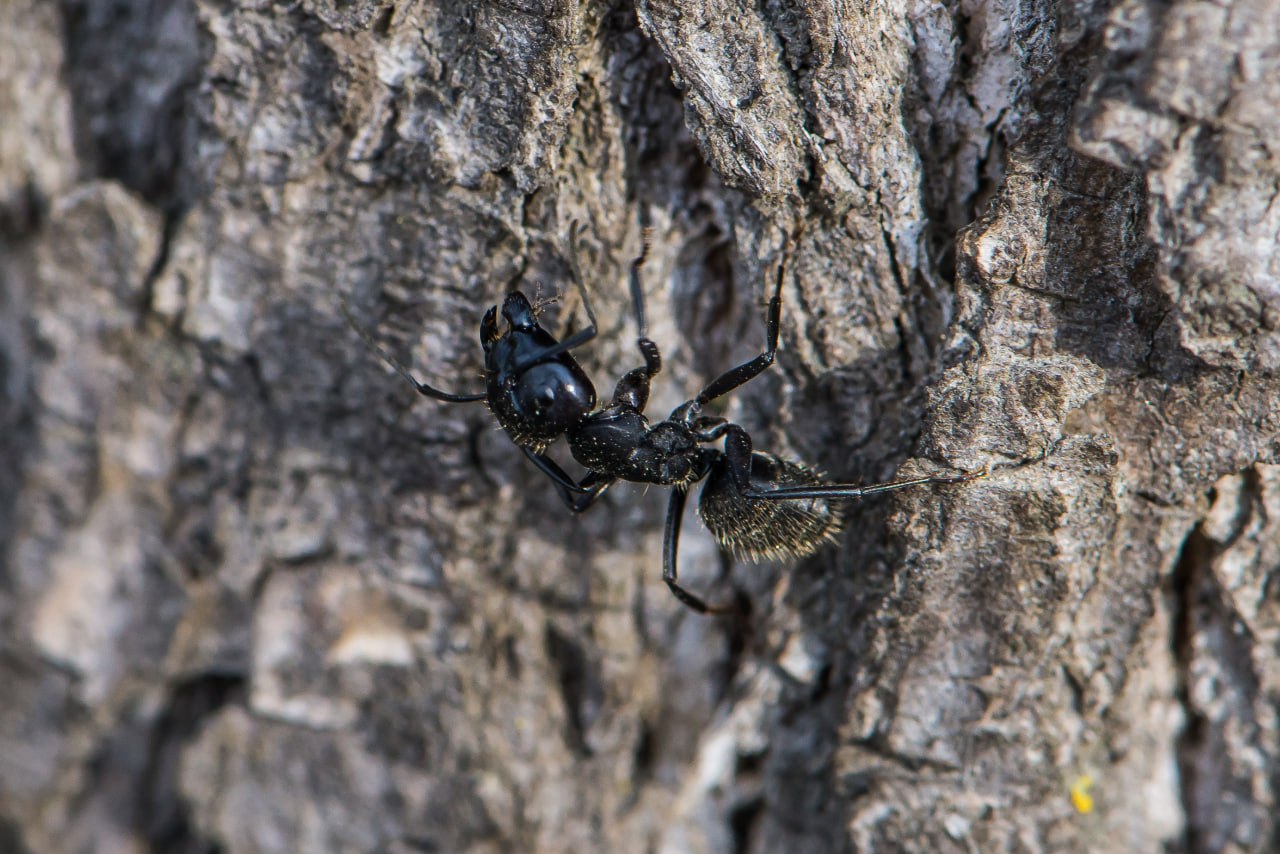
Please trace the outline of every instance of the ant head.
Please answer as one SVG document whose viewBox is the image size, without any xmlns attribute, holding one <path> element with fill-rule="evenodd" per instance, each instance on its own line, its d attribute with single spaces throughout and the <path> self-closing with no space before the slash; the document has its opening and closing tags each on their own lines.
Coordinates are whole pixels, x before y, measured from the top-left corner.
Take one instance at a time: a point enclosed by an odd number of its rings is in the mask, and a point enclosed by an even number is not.
<svg viewBox="0 0 1280 854">
<path fill-rule="evenodd" d="M 505 298 L 500 312 L 507 325 L 507 330 L 500 330 L 497 322 L 498 306 L 491 306 L 483 317 L 480 328 L 480 338 L 486 354 L 499 341 L 514 331 L 527 332 L 540 329 L 536 319 L 536 309 L 520 291 L 512 291 Z"/>
<path fill-rule="evenodd" d="M 505 299 L 502 308 L 502 315 L 512 329 L 532 329 L 538 326 L 533 307 L 521 291 L 511 291 Z"/>
</svg>

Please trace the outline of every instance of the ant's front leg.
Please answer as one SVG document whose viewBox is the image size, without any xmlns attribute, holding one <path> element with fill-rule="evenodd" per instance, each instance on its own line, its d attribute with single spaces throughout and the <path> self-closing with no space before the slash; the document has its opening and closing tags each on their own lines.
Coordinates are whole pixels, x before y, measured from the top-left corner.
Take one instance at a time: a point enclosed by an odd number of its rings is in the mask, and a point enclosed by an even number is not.
<svg viewBox="0 0 1280 854">
<path fill-rule="evenodd" d="M 644 412 L 644 408 L 649 402 L 649 381 L 657 371 L 650 372 L 649 365 L 627 371 L 613 388 L 613 400 L 608 407 L 623 406 L 639 412 Z M 647 338 L 640 338 L 640 351 L 645 352 L 644 343 L 654 344 Z M 658 355 L 658 346 L 653 346 L 654 357 Z"/>
<path fill-rule="evenodd" d="M 588 325 L 564 340 L 528 355 L 514 366 L 514 372 L 518 373 L 539 362 L 546 361 L 577 348 L 593 339 L 597 335 L 598 324 L 577 257 L 579 238 L 585 227 L 575 221 L 570 227 L 570 252 L 569 259 L 574 284 L 580 295 L 584 310 L 588 318 Z"/>
<path fill-rule="evenodd" d="M 656 345 L 648 338 L 641 338 L 639 342 L 641 351 L 646 357 L 647 366 L 630 370 L 617 382 L 610 407 L 625 406 L 639 413 L 643 413 L 649 397 L 651 380 L 660 368 L 660 359 Z"/>
<path fill-rule="evenodd" d="M 577 484 L 554 460 L 523 446 L 522 450 L 531 462 L 551 480 L 561 498 L 574 513 L 582 512 L 588 508 L 605 492 L 615 479 L 591 471 Z"/>
<path fill-rule="evenodd" d="M 637 345 L 645 365 L 627 372 L 617 383 L 612 401 L 612 406 L 626 406 L 642 414 L 647 404 L 651 379 L 661 371 L 662 363 L 660 352 L 656 343 L 648 337 L 644 296 L 639 272 L 647 259 L 650 247 L 649 229 L 642 224 L 643 243 L 641 253 L 631 262 L 629 274 L 630 287 L 638 334 Z M 580 230 L 575 223 L 572 229 L 575 241 L 574 251 L 570 255 L 575 281 L 582 281 L 582 273 L 578 266 L 576 240 Z M 594 327 L 594 315 L 587 309 L 592 318 Z M 586 295 L 584 290 L 583 297 L 585 302 Z"/>
<path fill-rule="evenodd" d="M 617 479 L 594 472 L 590 472 L 579 483 L 579 487 L 585 489 L 585 494 L 580 496 L 569 506 L 574 513 L 581 513 L 593 505 Z"/>
</svg>

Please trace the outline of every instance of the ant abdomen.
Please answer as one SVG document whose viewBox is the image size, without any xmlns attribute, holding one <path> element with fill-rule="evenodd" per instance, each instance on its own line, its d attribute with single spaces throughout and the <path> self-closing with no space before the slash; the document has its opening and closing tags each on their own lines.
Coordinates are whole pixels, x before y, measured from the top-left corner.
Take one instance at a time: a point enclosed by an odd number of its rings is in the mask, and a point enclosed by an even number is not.
<svg viewBox="0 0 1280 854">
<path fill-rule="evenodd" d="M 727 456 L 721 456 L 712 466 L 701 494 L 698 511 L 700 518 L 722 547 L 738 558 L 749 560 L 804 557 L 814 552 L 825 543 L 833 541 L 840 529 L 841 519 L 825 498 L 777 500 L 747 497 L 737 488 Z M 753 489 L 765 491 L 786 487 L 818 487 L 827 485 L 818 474 L 801 463 L 782 459 L 766 452 L 754 451 L 751 458 L 750 483 Z"/>
</svg>

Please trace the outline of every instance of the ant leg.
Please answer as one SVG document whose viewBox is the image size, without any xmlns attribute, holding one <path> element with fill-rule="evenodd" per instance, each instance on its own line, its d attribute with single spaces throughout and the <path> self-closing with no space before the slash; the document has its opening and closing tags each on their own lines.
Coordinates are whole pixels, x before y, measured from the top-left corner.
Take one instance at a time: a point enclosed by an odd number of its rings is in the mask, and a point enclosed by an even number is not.
<svg viewBox="0 0 1280 854">
<path fill-rule="evenodd" d="M 584 290 L 579 286 L 591 321 L 590 325 L 564 340 L 528 356 L 515 365 L 513 372 L 518 373 L 533 365 L 572 350 L 593 339 L 597 333 L 596 321 L 591 311 L 589 301 Z"/>
<path fill-rule="evenodd" d="M 724 424 L 716 427 L 712 432 L 725 435 L 725 454 L 728 459 L 732 476 L 741 494 L 746 498 L 772 500 L 791 500 L 829 498 L 859 498 L 874 494 L 898 490 L 913 486 L 934 483 L 945 484 L 958 483 L 985 477 L 988 473 L 988 469 L 952 476 L 930 476 L 871 484 L 863 486 L 848 484 L 824 484 L 812 486 L 779 487 L 763 490 L 752 488 L 750 484 L 750 471 L 752 451 L 752 443 L 746 431 L 738 425 Z"/>
<path fill-rule="evenodd" d="M 578 237 L 586 227 L 575 221 L 571 225 L 569 262 L 574 283 L 581 297 L 589 322 L 588 326 L 561 342 L 533 354 L 519 362 L 513 370 L 517 373 L 538 362 L 549 359 L 576 348 L 593 339 L 597 333 L 598 322 L 585 286 L 581 269 L 577 259 Z"/>
<path fill-rule="evenodd" d="M 677 562 L 678 545 L 684 509 L 688 492 L 686 488 L 674 486 L 669 503 L 664 536 L 663 565 L 663 579 L 674 596 L 685 605 L 698 613 L 713 614 L 731 613 L 733 609 L 707 605 L 704 600 L 687 590 L 678 583 Z"/>
<path fill-rule="evenodd" d="M 698 413 L 705 404 L 737 388 L 759 375 L 774 363 L 780 333 L 781 293 L 785 264 L 779 264 L 774 291 L 769 303 L 766 316 L 766 349 L 758 356 L 721 374 L 700 392 L 697 397 L 677 408 L 672 414 L 672 420 L 688 420 Z"/>
<path fill-rule="evenodd" d="M 553 460 L 525 446 L 521 446 L 521 449 L 529 460 L 541 471 L 550 478 L 566 502 L 571 505 L 575 499 L 566 493 L 586 493 L 586 490 L 578 486 L 568 474 Z"/>
<path fill-rule="evenodd" d="M 629 279 L 633 306 L 636 315 L 638 335 L 637 344 L 645 361 L 645 372 L 650 379 L 661 371 L 661 357 L 656 344 L 648 337 L 644 297 L 640 276 L 640 271 L 648 257 L 651 241 L 651 228 L 642 221 L 642 249 L 640 255 L 634 259 L 630 267 Z"/>
<path fill-rule="evenodd" d="M 714 426 L 708 433 L 712 439 L 725 436 L 724 452 L 727 459 L 731 476 L 740 494 L 751 497 L 753 492 L 750 482 L 751 461 L 753 450 L 752 440 L 746 430 L 740 426 L 729 422 L 723 422 Z"/>
<path fill-rule="evenodd" d="M 607 478 L 594 472 L 589 472 L 580 483 L 575 483 L 569 475 L 552 459 L 523 446 L 522 450 L 538 469 L 548 476 L 565 504 L 575 513 L 584 511 L 594 503 L 615 480 Z"/>
<path fill-rule="evenodd" d="M 610 406 L 624 405 L 631 408 L 642 414 L 647 404 L 650 391 L 650 381 L 653 374 L 650 366 L 629 370 L 617 383 Z M 642 352 L 646 351 L 643 345 L 648 344 L 652 349 L 654 361 L 651 365 L 657 363 L 657 349 L 653 342 L 641 338 Z"/>
<path fill-rule="evenodd" d="M 595 472 L 591 472 L 579 483 L 579 487 L 586 487 L 586 494 L 578 497 L 570 507 L 573 512 L 580 513 L 592 506 L 616 480 L 616 478 L 601 475 Z"/>
<path fill-rule="evenodd" d="M 985 477 L 990 473 L 985 467 L 979 471 L 950 476 L 930 476 L 858 486 L 850 484 L 831 484 L 815 487 L 783 487 L 766 491 L 748 490 L 743 494 L 749 498 L 773 500 L 789 500 L 815 498 L 858 498 L 873 494 L 898 490 L 913 486 L 933 483 L 940 484 L 960 483 Z"/>
<path fill-rule="evenodd" d="M 660 352 L 655 342 L 648 338 L 644 299 L 639 272 L 647 257 L 650 244 L 647 225 L 644 229 L 644 240 L 641 254 L 632 261 L 630 272 L 630 284 L 638 331 L 637 345 L 645 362 L 644 367 L 634 369 L 626 373 L 619 381 L 615 388 L 612 405 L 626 405 L 643 414 L 648 399 L 651 379 L 660 372 L 662 365 Z"/>
<path fill-rule="evenodd" d="M 527 359 L 516 367 L 517 371 L 535 362 L 558 355 L 581 345 L 596 335 L 598 323 L 585 287 L 583 274 L 578 259 L 579 237 L 586 227 L 574 221 L 570 226 L 571 230 L 569 261 L 575 285 L 579 291 L 590 322 L 588 327 L 560 343 Z M 648 226 L 643 226 L 643 240 L 641 254 L 633 260 L 630 269 L 630 287 L 638 328 L 638 345 L 646 367 L 629 372 L 628 376 L 641 371 L 648 380 L 661 370 L 661 356 L 656 344 L 648 338 L 643 293 L 638 272 L 647 258 L 650 246 Z M 647 399 L 647 387 L 643 394 Z"/>
<path fill-rule="evenodd" d="M 350 327 L 359 335 L 367 347 L 378 354 L 382 359 L 414 387 L 419 394 L 446 402 L 472 402 L 486 400 L 487 393 L 464 394 L 442 391 L 418 380 L 404 366 L 391 356 L 375 341 L 370 333 L 355 320 L 345 299 L 339 303 L 340 311 Z"/>
<path fill-rule="evenodd" d="M 575 285 L 578 289 L 590 322 L 588 327 L 594 332 L 597 321 L 584 285 L 585 279 L 579 263 L 579 237 L 586 230 L 586 226 L 579 222 L 575 221 L 570 224 L 570 248 L 569 263 Z"/>
</svg>

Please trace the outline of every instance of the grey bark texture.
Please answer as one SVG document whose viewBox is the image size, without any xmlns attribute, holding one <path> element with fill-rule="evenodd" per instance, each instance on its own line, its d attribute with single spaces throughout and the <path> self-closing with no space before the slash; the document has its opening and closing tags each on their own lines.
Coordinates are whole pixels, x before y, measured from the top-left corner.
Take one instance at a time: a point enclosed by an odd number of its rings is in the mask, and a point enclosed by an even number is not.
<svg viewBox="0 0 1280 854">
<path fill-rule="evenodd" d="M 631 3 L 191 0 L 4 0 L 0 12 L 0 844 L 4 852 L 643 851 L 1280 851 L 1280 6 L 1272 1 L 1124 0 L 1120 2 L 639 0 Z M 561 334 L 585 322 L 570 276 L 570 224 L 585 228 L 578 260 L 602 323 L 599 337 L 577 353 L 604 395 L 638 361 L 626 282 L 643 211 L 655 228 L 643 282 L 665 364 L 648 411 L 661 415 L 762 346 L 765 290 L 785 263 L 780 363 L 734 396 L 725 411 L 766 447 L 853 482 L 990 467 L 988 478 L 849 505 L 840 542 L 797 564 L 735 565 L 690 518 L 682 544 L 682 579 L 714 601 L 739 601 L 741 617 L 707 619 L 679 606 L 659 580 L 665 490 L 618 485 L 590 512 L 574 518 L 481 406 L 424 401 L 367 350 L 338 314 L 341 300 L 422 377 L 451 390 L 480 388 L 479 316 L 512 287 L 559 298 L 543 315 Z"/>
</svg>

